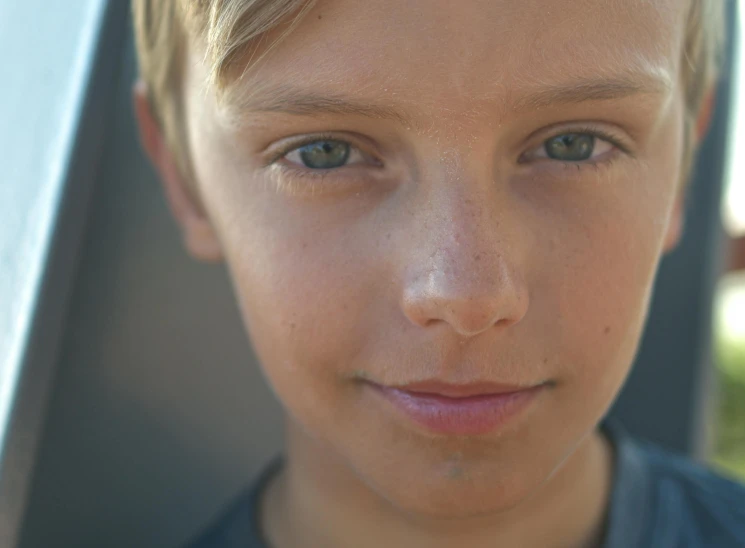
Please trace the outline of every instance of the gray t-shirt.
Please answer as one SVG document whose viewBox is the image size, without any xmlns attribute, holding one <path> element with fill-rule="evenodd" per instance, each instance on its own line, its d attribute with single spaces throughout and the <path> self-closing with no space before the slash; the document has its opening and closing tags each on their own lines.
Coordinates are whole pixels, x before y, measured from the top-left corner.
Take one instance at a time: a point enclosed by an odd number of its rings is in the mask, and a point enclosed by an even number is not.
<svg viewBox="0 0 745 548">
<path fill-rule="evenodd" d="M 601 429 L 613 445 L 616 457 L 612 492 L 603 548 L 745 548 L 745 486 L 727 479 L 700 465 L 648 443 L 631 438 L 618 422 L 606 420 L 601 425 Z M 224 509 L 216 521 L 186 548 L 271 548 L 263 538 L 257 518 L 258 500 L 263 488 L 274 473 L 282 467 L 282 457 L 276 457 L 264 470 L 253 484 Z"/>
</svg>

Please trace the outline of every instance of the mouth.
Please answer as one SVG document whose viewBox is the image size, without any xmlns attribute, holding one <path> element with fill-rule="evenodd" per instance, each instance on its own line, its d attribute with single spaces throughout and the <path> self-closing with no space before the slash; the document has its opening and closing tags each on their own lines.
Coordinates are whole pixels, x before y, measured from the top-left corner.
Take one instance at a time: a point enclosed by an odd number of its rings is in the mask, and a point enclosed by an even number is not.
<svg viewBox="0 0 745 548">
<path fill-rule="evenodd" d="M 392 386 L 392 388 L 412 393 L 427 394 L 437 396 L 441 396 L 454 399 L 481 396 L 501 395 L 515 393 L 535 387 L 538 384 L 530 385 L 524 385 L 504 384 L 485 381 L 486 382 L 474 382 L 466 384 L 456 384 L 448 383 L 436 380 L 425 381 Z"/>
<path fill-rule="evenodd" d="M 402 385 L 389 386 L 366 382 L 369 387 L 400 415 L 431 432 L 441 434 L 467 436 L 483 435 L 497 431 L 519 417 L 552 383 L 546 382 L 525 386 L 511 385 L 483 382 L 464 384 L 452 384 L 433 380 Z"/>
</svg>

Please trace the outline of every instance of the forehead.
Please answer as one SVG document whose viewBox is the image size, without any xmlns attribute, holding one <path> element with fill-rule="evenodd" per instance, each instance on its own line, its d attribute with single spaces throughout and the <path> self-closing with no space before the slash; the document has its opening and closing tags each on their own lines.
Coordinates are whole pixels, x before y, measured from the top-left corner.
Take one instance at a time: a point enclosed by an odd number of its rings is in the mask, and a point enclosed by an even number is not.
<svg viewBox="0 0 745 548">
<path fill-rule="evenodd" d="M 640 75 L 675 81 L 683 47 L 688 0 L 457 0 L 319 0 L 298 26 L 264 57 L 254 52 L 261 60 L 231 85 L 225 96 L 228 105 L 246 107 L 249 98 L 289 81 L 320 94 L 328 92 L 386 100 L 404 105 L 413 102 L 420 106 L 452 104 L 460 100 L 472 105 L 517 96 L 532 88 L 627 75 Z M 268 34 L 263 43 L 272 43 L 278 32 Z"/>
</svg>

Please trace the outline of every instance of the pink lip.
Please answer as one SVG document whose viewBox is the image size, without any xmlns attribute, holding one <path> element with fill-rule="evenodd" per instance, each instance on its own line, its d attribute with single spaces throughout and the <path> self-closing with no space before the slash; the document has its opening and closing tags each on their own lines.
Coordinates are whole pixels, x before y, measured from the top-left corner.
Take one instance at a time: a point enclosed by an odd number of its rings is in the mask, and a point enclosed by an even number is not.
<svg viewBox="0 0 745 548">
<path fill-rule="evenodd" d="M 529 387 L 519 387 L 493 384 L 451 385 L 435 382 L 409 384 L 402 387 L 385 386 L 369 383 L 372 387 L 398 410 L 402 412 L 415 422 L 434 432 L 452 435 L 480 435 L 495 431 L 515 417 L 530 404 L 547 385 L 541 384 Z"/>
</svg>

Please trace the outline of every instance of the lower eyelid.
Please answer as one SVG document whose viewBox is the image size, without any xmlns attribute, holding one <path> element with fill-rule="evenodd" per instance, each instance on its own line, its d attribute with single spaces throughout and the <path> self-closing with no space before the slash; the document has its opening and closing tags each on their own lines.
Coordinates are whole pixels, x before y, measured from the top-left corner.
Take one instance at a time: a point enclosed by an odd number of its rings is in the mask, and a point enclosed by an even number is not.
<svg viewBox="0 0 745 548">
<path fill-rule="evenodd" d="M 562 177 L 566 174 L 572 176 L 578 174 L 593 173 L 599 170 L 605 169 L 613 165 L 624 157 L 625 153 L 616 147 L 612 147 L 609 151 L 603 153 L 599 156 L 585 161 L 575 162 L 549 159 L 544 157 L 533 159 L 523 163 L 522 169 L 538 177 L 542 177 L 541 173 L 550 178 L 554 176 Z"/>
<path fill-rule="evenodd" d="M 571 173 L 581 172 L 586 170 L 597 171 L 613 164 L 620 159 L 623 152 L 615 147 L 597 158 L 580 162 L 573 162 L 557 160 L 552 160 L 540 162 L 546 170 L 563 171 L 567 170 Z"/>
<path fill-rule="evenodd" d="M 376 166 L 369 166 L 363 162 L 348 163 L 344 165 L 335 168 L 321 169 L 315 169 L 306 167 L 302 164 L 291 162 L 284 159 L 280 159 L 271 166 L 275 177 L 281 177 L 289 179 L 308 180 L 318 180 L 316 181 L 336 179 L 338 181 L 354 180 L 363 177 L 363 173 L 369 173 L 367 168 Z"/>
<path fill-rule="evenodd" d="M 359 164 L 326 170 L 316 170 L 300 167 L 295 164 L 277 162 L 269 175 L 274 187 L 279 191 L 289 195 L 298 197 L 318 194 L 345 193 L 355 188 L 370 188 L 370 184 L 377 181 L 376 177 L 371 178 L 369 171 L 363 166 L 359 169 Z"/>
</svg>

